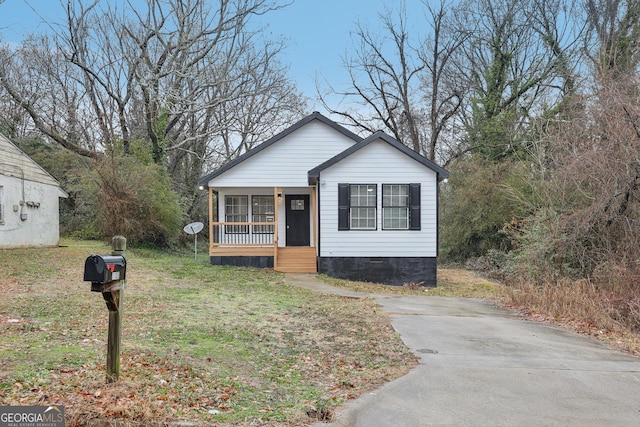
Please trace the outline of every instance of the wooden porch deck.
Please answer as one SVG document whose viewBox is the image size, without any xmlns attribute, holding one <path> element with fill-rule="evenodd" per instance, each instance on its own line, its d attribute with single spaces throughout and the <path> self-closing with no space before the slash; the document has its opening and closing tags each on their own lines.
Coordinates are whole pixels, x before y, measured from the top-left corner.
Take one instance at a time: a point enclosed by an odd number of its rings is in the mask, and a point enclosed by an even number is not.
<svg viewBox="0 0 640 427">
<path fill-rule="evenodd" d="M 282 272 L 317 273 L 317 267 L 316 252 L 314 247 L 278 247 L 274 270 Z M 255 247 L 241 246 L 233 247 L 215 246 L 210 249 L 210 256 L 265 256 L 272 257 L 274 254 L 274 247 Z"/>
</svg>

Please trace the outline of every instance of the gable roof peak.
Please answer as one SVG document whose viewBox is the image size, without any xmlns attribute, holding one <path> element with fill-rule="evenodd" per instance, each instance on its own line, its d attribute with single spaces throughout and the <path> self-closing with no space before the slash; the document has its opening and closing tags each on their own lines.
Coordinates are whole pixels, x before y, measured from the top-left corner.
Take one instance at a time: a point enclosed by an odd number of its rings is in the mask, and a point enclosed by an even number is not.
<svg viewBox="0 0 640 427">
<path fill-rule="evenodd" d="M 437 174 L 439 181 L 449 177 L 449 172 L 425 157 L 406 146 L 394 138 L 382 131 L 376 131 L 375 133 L 330 159 L 316 167 L 308 172 L 309 184 L 313 184 L 319 177 L 321 171 L 335 164 L 376 140 L 382 140 L 423 165 L 432 170 Z"/>
<path fill-rule="evenodd" d="M 304 117 L 294 124 L 271 138 L 263 142 L 236 158 L 228 162 L 210 173 L 199 179 L 198 186 L 206 186 L 210 180 L 218 176 L 242 162 L 270 146 L 316 119 L 317 120 L 332 128 L 357 143 L 362 141 L 362 137 L 347 129 L 341 125 L 318 112 L 315 111 Z"/>
</svg>

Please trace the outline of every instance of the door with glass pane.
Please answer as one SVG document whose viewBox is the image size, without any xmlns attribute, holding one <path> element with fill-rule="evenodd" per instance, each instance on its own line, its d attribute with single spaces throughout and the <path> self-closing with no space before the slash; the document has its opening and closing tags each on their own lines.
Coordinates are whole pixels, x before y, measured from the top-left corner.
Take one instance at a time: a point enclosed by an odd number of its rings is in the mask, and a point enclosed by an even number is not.
<svg viewBox="0 0 640 427">
<path fill-rule="evenodd" d="M 310 218 L 309 195 L 285 195 L 286 213 L 286 246 L 310 246 Z"/>
</svg>

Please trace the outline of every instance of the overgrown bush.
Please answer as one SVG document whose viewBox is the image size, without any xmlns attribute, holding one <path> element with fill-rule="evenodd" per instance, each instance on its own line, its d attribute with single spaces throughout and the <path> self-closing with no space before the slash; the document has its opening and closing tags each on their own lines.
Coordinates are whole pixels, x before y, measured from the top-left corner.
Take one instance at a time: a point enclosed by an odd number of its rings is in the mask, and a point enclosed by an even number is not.
<svg viewBox="0 0 640 427">
<path fill-rule="evenodd" d="M 640 109 L 637 104 L 639 81 L 632 80 L 601 81 L 598 89 L 588 98 L 581 98 L 566 118 L 550 127 L 544 136 L 546 159 L 539 171 L 533 214 L 505 229 L 514 242 L 512 254 L 511 299 L 516 304 L 540 311 L 552 317 L 578 318 L 606 330 L 622 327 L 640 333 Z"/>
<path fill-rule="evenodd" d="M 497 163 L 477 158 L 468 158 L 457 162 L 450 167 L 451 177 L 441 192 L 442 199 L 440 216 L 441 236 L 440 242 L 443 261 L 448 262 L 464 261 L 470 258 L 484 256 L 491 250 L 506 252 L 512 248 L 511 238 L 503 230 L 506 225 L 515 219 L 522 218 L 526 213 L 526 206 L 510 197 L 508 189 L 524 185 L 517 179 L 517 172 L 523 167 L 520 162 L 508 161 Z"/>
<path fill-rule="evenodd" d="M 91 183 L 86 188 L 85 196 L 92 201 L 97 211 L 96 222 L 97 228 L 102 236 L 124 235 L 132 243 L 141 243 L 162 246 L 166 246 L 176 240 L 181 228 L 181 211 L 177 201 L 179 197 L 171 189 L 170 180 L 163 169 L 155 164 L 145 164 L 132 157 L 110 157 L 98 162 L 91 175 Z"/>
<path fill-rule="evenodd" d="M 94 164 L 94 160 L 82 157 L 55 144 L 48 143 L 39 138 L 23 138 L 13 140 L 19 147 L 58 181 L 69 197 L 60 199 L 60 227 L 62 235 L 78 235 L 86 238 L 95 239 L 101 238 L 99 230 L 95 228 L 95 222 L 97 211 L 92 201 L 87 200 L 84 195 L 87 182 L 91 180 L 90 174 Z"/>
<path fill-rule="evenodd" d="M 170 180 L 163 168 L 150 162 L 145 150 L 140 148 L 133 157 L 110 153 L 99 160 L 84 158 L 60 147 L 35 138 L 18 141 L 20 147 L 59 181 L 62 187 L 70 196 L 60 201 L 61 232 L 66 235 L 92 239 L 109 239 L 116 234 L 125 235 L 130 243 L 166 246 L 175 241 L 181 230 L 182 220 L 178 196 L 172 191 Z"/>
</svg>

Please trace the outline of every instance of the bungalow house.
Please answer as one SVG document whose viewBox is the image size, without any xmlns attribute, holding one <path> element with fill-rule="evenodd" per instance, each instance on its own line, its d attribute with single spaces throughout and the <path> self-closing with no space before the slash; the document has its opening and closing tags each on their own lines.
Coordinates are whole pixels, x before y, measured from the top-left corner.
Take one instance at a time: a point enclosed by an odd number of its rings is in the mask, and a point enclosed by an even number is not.
<svg viewBox="0 0 640 427">
<path fill-rule="evenodd" d="M 285 272 L 316 272 L 339 278 L 397 285 L 411 282 L 435 287 L 438 244 L 438 183 L 449 176 L 447 171 L 382 132 L 377 132 L 364 139 L 316 112 L 199 180 L 200 187 L 209 189 L 210 260 L 212 264 L 263 267 Z"/>
<path fill-rule="evenodd" d="M 0 248 L 56 246 L 59 244 L 59 197 L 68 198 L 67 193 L 62 190 L 58 182 L 33 160 L 4 136 L 0 134 Z"/>
</svg>

